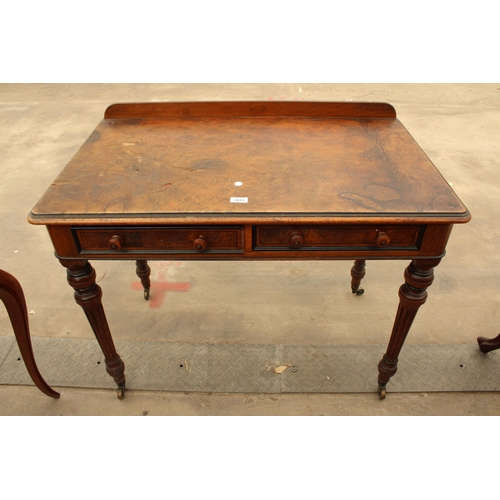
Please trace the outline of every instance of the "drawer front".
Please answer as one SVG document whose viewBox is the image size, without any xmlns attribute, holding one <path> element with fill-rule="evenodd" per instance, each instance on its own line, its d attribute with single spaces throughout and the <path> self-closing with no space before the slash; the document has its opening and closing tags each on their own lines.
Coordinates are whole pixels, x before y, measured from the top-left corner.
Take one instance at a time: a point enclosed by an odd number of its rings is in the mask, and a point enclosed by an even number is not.
<svg viewBox="0 0 500 500">
<path fill-rule="evenodd" d="M 314 250 L 357 250 L 364 249 L 368 250 L 393 249 L 418 250 L 424 229 L 423 226 L 308 226 L 255 226 L 254 231 L 254 250 L 295 250 L 304 249 L 309 251 Z"/>
<path fill-rule="evenodd" d="M 123 227 L 97 228 L 81 227 L 72 229 L 75 240 L 81 254 L 120 254 L 131 253 L 135 254 L 146 253 L 170 254 L 229 253 L 243 253 L 243 226 L 193 226 L 185 227 L 175 226 L 173 227 Z"/>
</svg>

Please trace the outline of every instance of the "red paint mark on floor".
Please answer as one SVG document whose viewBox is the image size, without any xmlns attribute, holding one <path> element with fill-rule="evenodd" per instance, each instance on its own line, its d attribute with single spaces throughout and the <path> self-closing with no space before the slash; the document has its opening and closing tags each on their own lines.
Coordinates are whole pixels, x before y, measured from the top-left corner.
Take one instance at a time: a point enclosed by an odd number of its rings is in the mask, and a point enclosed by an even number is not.
<svg viewBox="0 0 500 500">
<path fill-rule="evenodd" d="M 180 266 L 181 262 L 162 262 L 159 267 L 158 274 L 155 280 L 152 270 L 150 295 L 149 302 L 149 308 L 158 308 L 163 304 L 167 296 L 167 292 L 185 292 L 189 291 L 191 284 L 189 283 L 172 283 L 167 281 L 167 276 L 168 268 L 172 265 Z M 132 283 L 132 289 L 143 291 L 143 287 L 140 281 Z"/>
</svg>

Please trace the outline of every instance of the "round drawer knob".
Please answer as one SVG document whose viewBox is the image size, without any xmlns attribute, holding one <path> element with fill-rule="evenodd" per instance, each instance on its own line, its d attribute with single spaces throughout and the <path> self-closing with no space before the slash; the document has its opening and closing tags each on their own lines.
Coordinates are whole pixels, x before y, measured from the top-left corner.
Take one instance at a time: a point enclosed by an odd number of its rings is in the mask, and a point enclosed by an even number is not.
<svg viewBox="0 0 500 500">
<path fill-rule="evenodd" d="M 193 248 L 198 252 L 204 252 L 207 248 L 207 242 L 204 236 L 200 235 L 197 239 L 194 240 L 193 244 Z"/>
<path fill-rule="evenodd" d="M 379 247 L 385 247 L 389 245 L 390 241 L 390 239 L 386 232 L 380 231 L 379 230 L 378 235 L 376 242 L 376 245 Z"/>
<path fill-rule="evenodd" d="M 303 245 L 304 241 L 302 233 L 298 231 L 295 231 L 291 233 L 290 242 L 290 246 L 295 248 L 299 248 Z"/>
<path fill-rule="evenodd" d="M 113 235 L 108 242 L 108 248 L 111 250 L 116 251 L 120 251 L 122 247 L 123 241 L 120 235 Z"/>
</svg>

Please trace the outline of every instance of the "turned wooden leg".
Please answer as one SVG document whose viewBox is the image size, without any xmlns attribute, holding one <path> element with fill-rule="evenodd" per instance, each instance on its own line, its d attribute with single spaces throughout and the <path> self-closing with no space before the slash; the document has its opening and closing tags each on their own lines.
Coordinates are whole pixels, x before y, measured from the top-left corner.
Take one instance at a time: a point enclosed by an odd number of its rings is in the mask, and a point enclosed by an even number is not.
<svg viewBox="0 0 500 500">
<path fill-rule="evenodd" d="M 83 309 L 104 355 L 107 373 L 112 377 L 118 386 L 118 398 L 121 399 L 124 395 L 125 385 L 124 364 L 120 357 L 116 351 L 105 315 L 101 300 L 102 296 L 101 288 L 95 283 L 96 275 L 95 271 L 88 261 L 84 260 L 65 260 L 61 259 L 60 261 L 63 266 L 67 268 L 67 278 L 69 283 L 75 290 L 75 300 Z"/>
<path fill-rule="evenodd" d="M 364 260 L 355 260 L 353 267 L 351 269 L 351 278 L 352 276 L 351 287 L 352 293 L 359 296 L 364 293 L 364 289 L 360 288 L 361 279 L 362 280 L 366 273 L 365 269 L 366 261 Z"/>
<path fill-rule="evenodd" d="M 150 290 L 151 286 L 150 279 L 151 270 L 146 260 L 136 260 L 136 273 L 138 277 L 139 277 L 144 288 L 144 296 L 145 300 L 148 300 L 150 295 Z"/>
<path fill-rule="evenodd" d="M 498 336 L 494 338 L 478 337 L 477 340 L 481 352 L 486 353 L 500 348 L 500 333 Z"/>
<path fill-rule="evenodd" d="M 19 348 L 22 357 L 28 372 L 36 386 L 46 395 L 55 398 L 59 398 L 60 394 L 53 390 L 45 381 L 41 375 L 36 364 L 31 342 L 27 309 L 24 294 L 21 286 L 17 279 L 5 271 L 0 270 L 0 300 L 2 300 L 7 310 Z"/>
<path fill-rule="evenodd" d="M 413 260 L 404 272 L 405 283 L 400 287 L 399 294 L 400 301 L 387 350 L 378 366 L 379 374 L 378 380 L 379 388 L 379 395 L 380 399 L 384 399 L 386 385 L 392 376 L 396 373 L 397 369 L 398 357 L 411 326 L 419 308 L 427 300 L 427 288 L 432 284 L 434 277 L 433 270 L 439 263 L 441 259 L 435 259 L 431 260 Z"/>
</svg>

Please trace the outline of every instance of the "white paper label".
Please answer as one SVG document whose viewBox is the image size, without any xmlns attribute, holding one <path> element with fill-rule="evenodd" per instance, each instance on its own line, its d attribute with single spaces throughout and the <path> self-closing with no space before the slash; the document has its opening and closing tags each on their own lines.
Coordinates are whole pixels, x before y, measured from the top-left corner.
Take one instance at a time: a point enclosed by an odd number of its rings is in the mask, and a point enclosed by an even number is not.
<svg viewBox="0 0 500 500">
<path fill-rule="evenodd" d="M 248 197 L 231 197 L 230 199 L 230 203 L 248 203 Z"/>
</svg>

